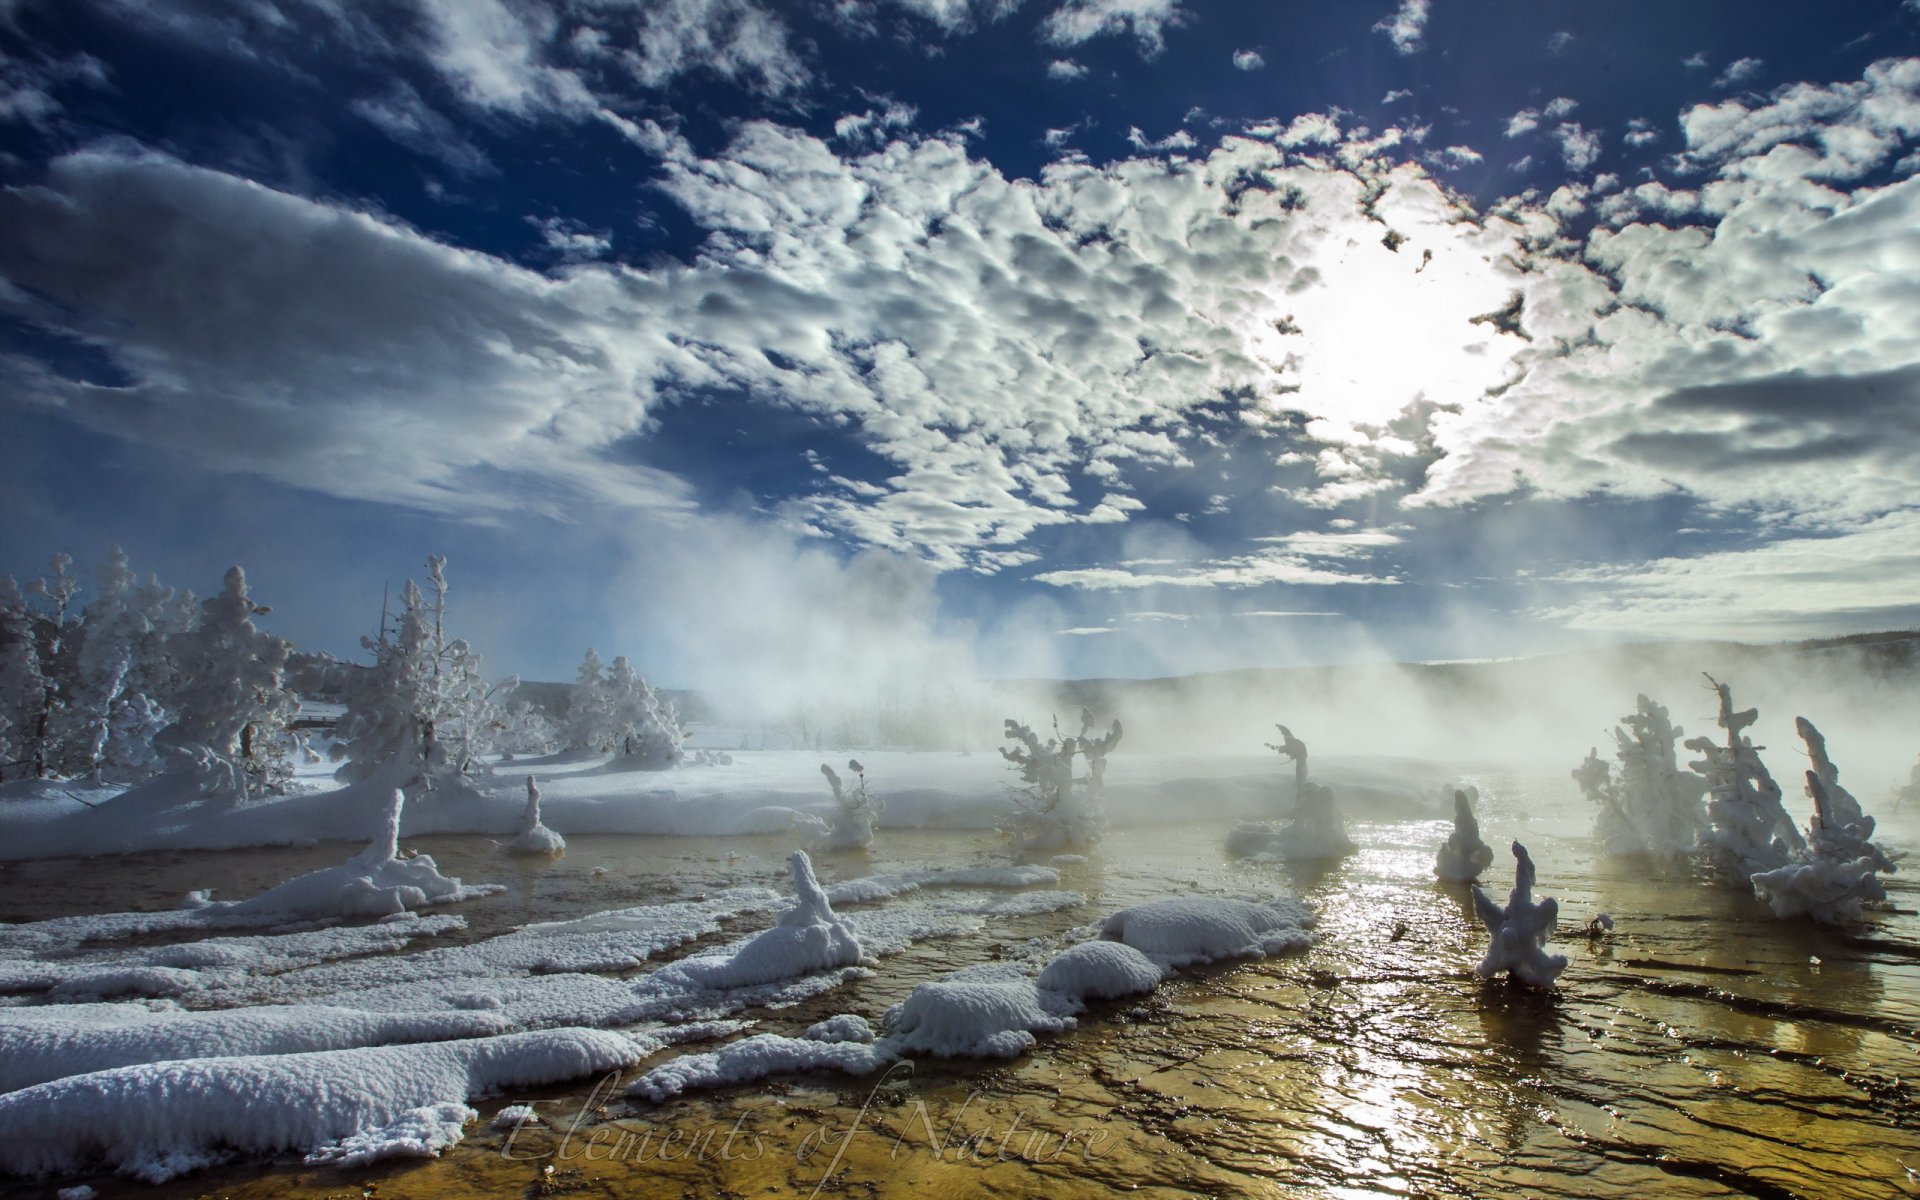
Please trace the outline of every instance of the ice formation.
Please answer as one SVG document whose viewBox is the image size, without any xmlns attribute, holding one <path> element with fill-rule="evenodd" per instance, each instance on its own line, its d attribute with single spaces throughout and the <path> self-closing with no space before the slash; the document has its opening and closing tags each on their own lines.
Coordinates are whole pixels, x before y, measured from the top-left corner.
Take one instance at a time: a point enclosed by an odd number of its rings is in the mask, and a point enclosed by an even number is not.
<svg viewBox="0 0 1920 1200">
<path fill-rule="evenodd" d="M 1477 884 L 1472 891 L 1476 912 L 1488 929 L 1492 940 L 1486 955 L 1474 972 L 1481 977 L 1492 977 L 1505 970 L 1509 977 L 1538 987 L 1551 988 L 1568 963 L 1566 956 L 1546 954 L 1544 947 L 1555 931 L 1558 907 L 1553 897 L 1534 902 L 1531 895 L 1536 878 L 1535 868 L 1525 846 L 1515 840 L 1511 848 L 1516 860 L 1515 883 L 1505 909 L 1494 903 Z"/>
<path fill-rule="evenodd" d="M 836 804 L 831 814 L 829 827 L 820 844 L 823 849 L 865 849 L 871 846 L 874 835 L 874 824 L 883 807 L 869 795 L 864 767 L 856 760 L 849 760 L 848 767 L 858 782 L 849 789 L 830 765 L 822 764 L 820 768 L 833 793 Z"/>
<path fill-rule="evenodd" d="M 1741 732 L 1758 720 L 1757 709 L 1734 711 L 1729 686 L 1707 677 L 1718 698 L 1718 724 L 1726 733 L 1723 747 L 1704 735 L 1685 741 L 1686 748 L 1704 756 L 1690 766 L 1706 778 L 1708 786 L 1707 825 L 1697 838 L 1709 868 L 1722 878 L 1745 889 L 1755 873 L 1777 870 L 1805 850 L 1805 842 L 1783 806 L 1781 790 L 1760 759 L 1757 747 Z"/>
<path fill-rule="evenodd" d="M 1308 782 L 1308 748 L 1283 725 L 1277 725 L 1282 741 L 1266 744 L 1295 765 L 1295 804 L 1292 816 L 1285 822 L 1238 821 L 1228 835 L 1227 852 L 1232 856 L 1279 861 L 1306 861 L 1339 858 L 1354 853 L 1357 848 L 1347 835 L 1331 788 Z"/>
<path fill-rule="evenodd" d="M 1825 739 L 1811 722 L 1799 717 L 1795 722 L 1815 768 L 1806 772 L 1806 791 L 1814 806 L 1805 845 L 1786 865 L 1752 875 L 1754 890 L 1780 918 L 1806 916 L 1825 925 L 1858 922 L 1867 906 L 1885 901 L 1886 891 L 1877 874 L 1895 869 L 1891 858 L 1871 840 L 1876 823 L 1839 782 L 1839 771 L 1827 754 Z"/>
<path fill-rule="evenodd" d="M 488 894 L 497 889 L 463 887 L 459 878 L 440 875 L 431 856 L 400 857 L 397 842 L 404 795 L 397 789 L 392 791 L 381 831 L 363 852 L 342 865 L 305 874 L 231 907 L 237 913 L 272 913 L 316 917 L 377 917 Z"/>
<path fill-rule="evenodd" d="M 523 815 L 521 833 L 506 847 L 511 854 L 557 856 L 565 852 L 566 840 L 541 822 L 540 795 L 534 776 L 528 774 L 526 778 L 527 800 Z"/>
<path fill-rule="evenodd" d="M 1107 822 L 1101 801 L 1106 756 L 1117 746 L 1123 733 L 1120 721 L 1113 721 L 1106 735 L 1092 737 L 1094 718 L 1090 710 L 1082 710 L 1082 734 L 1063 738 L 1056 735 L 1043 743 L 1030 727 L 1009 719 L 1005 721 L 1004 736 L 1020 744 L 1001 748 L 1001 755 L 1020 771 L 1023 786 L 1019 789 L 1017 808 L 1000 826 L 1013 838 L 1017 853 L 1089 846 L 1103 837 Z M 1074 756 L 1084 756 L 1088 767 L 1087 777 L 1076 779 L 1073 772 Z"/>
<path fill-rule="evenodd" d="M 1470 882 L 1489 868 L 1493 859 L 1493 851 L 1480 837 L 1479 825 L 1466 790 L 1456 790 L 1453 794 L 1455 811 L 1453 832 L 1438 850 L 1434 871 L 1440 879 L 1451 882 Z"/>
<path fill-rule="evenodd" d="M 1625 717 L 1614 731 L 1615 756 L 1621 767 L 1617 781 L 1595 749 L 1571 774 L 1587 798 L 1598 805 L 1594 833 L 1609 854 L 1619 856 L 1677 857 L 1691 852 L 1704 823 L 1701 801 L 1703 784 L 1698 776 L 1679 770 L 1674 748 L 1683 731 L 1671 722 L 1666 708 L 1639 694 L 1636 712 Z"/>
<path fill-rule="evenodd" d="M 752 986 L 860 964 L 864 957 L 860 942 L 848 922 L 837 915 L 815 876 L 807 854 L 795 850 L 789 860 L 797 903 L 780 915 L 777 924 L 725 954 L 683 960 L 670 968 L 671 975 L 687 978 L 702 987 L 714 990 Z"/>
</svg>

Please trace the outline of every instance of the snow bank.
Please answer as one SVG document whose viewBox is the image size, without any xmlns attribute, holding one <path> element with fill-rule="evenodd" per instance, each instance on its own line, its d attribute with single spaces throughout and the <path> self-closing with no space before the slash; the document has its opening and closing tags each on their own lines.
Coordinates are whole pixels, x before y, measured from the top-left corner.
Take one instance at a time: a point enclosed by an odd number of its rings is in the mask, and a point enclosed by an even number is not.
<svg viewBox="0 0 1920 1200">
<path fill-rule="evenodd" d="M 1438 850 L 1434 870 L 1439 879 L 1451 882 L 1470 882 L 1490 867 L 1493 857 L 1493 850 L 1481 840 L 1478 822 L 1473 812 L 1470 798 L 1464 789 L 1453 792 L 1455 811 L 1453 832 Z"/>
<path fill-rule="evenodd" d="M 1109 999 L 1152 992 L 1168 973 L 1138 950 L 1121 942 L 1090 941 L 1073 946 L 1057 955 L 1040 972 L 1037 981 L 1038 988 L 1080 999 Z"/>
<path fill-rule="evenodd" d="M 1234 957 L 1259 957 L 1301 951 L 1311 945 L 1314 917 L 1303 903 L 1285 898 L 1263 903 L 1217 897 L 1189 896 L 1154 901 L 1117 911 L 1100 923 L 1101 936 L 1124 943 L 1158 962 L 1176 967 Z"/>
<path fill-rule="evenodd" d="M 631 1085 L 627 1093 L 658 1103 L 691 1090 L 755 1081 L 773 1074 L 831 1070 L 853 1075 L 866 1075 L 898 1055 L 864 1042 L 760 1035 L 729 1044 L 714 1052 L 682 1056 L 649 1071 Z"/>
<path fill-rule="evenodd" d="M 393 1157 L 436 1158 L 442 1151 L 464 1139 L 464 1125 L 478 1118 L 478 1113 L 463 1103 L 444 1102 L 406 1110 L 394 1120 L 376 1129 L 360 1131 L 308 1153 L 303 1160 L 310 1165 L 329 1165 L 350 1169 Z"/>
<path fill-rule="evenodd" d="M 526 778 L 527 801 L 522 817 L 522 827 L 519 835 L 505 847 L 511 853 L 534 856 L 556 856 L 564 853 L 566 846 L 565 839 L 541 823 L 540 803 L 541 797 L 534 777 L 529 774 Z"/>
<path fill-rule="evenodd" d="M 1532 889 L 1536 881 L 1535 867 L 1525 846 L 1515 840 L 1510 848 L 1516 859 L 1516 878 L 1505 909 L 1494 903 L 1477 885 L 1472 891 L 1476 912 L 1491 933 L 1491 944 L 1482 962 L 1475 967 L 1475 974 L 1490 978 L 1505 970 L 1511 978 L 1542 988 L 1551 988 L 1568 963 L 1566 956 L 1545 954 L 1544 947 L 1555 931 L 1557 902 L 1553 897 L 1533 902 Z"/>
<path fill-rule="evenodd" d="M 342 1162 L 352 1155 L 377 1153 L 382 1143 L 376 1131 L 393 1143 L 422 1137 L 426 1127 L 416 1110 L 453 1105 L 506 1088 L 556 1082 L 630 1065 L 658 1048 L 655 1042 L 603 1031 L 570 1028 L 460 1041 L 283 1055 L 228 1057 L 143 1064 L 63 1078 L 0 1096 L 0 1171 L 26 1176 L 73 1173 L 103 1165 L 155 1183 L 225 1160 L 234 1153 L 252 1155 L 338 1150 Z M 430 1137 L 445 1133 L 450 1122 L 441 1109 Z"/>
</svg>

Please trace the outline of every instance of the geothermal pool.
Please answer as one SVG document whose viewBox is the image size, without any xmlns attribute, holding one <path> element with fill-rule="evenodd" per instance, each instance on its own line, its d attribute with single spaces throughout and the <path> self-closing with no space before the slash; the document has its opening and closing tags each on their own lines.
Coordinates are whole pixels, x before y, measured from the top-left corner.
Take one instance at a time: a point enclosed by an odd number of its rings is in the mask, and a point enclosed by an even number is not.
<svg viewBox="0 0 1920 1200">
<path fill-rule="evenodd" d="M 1027 956 L 1126 904 L 1186 893 L 1301 897 L 1320 913 L 1319 942 L 1304 955 L 1189 969 L 1149 997 L 1103 1003 L 1017 1060 L 920 1060 L 876 1076 L 788 1075 L 650 1104 L 599 1078 L 481 1101 L 482 1124 L 442 1157 L 345 1170 L 284 1164 L 219 1167 L 154 1186 L 106 1176 L 86 1178 L 102 1195 L 280 1197 L 915 1195 L 1386 1196 L 1894 1197 L 1920 1194 L 1902 1164 L 1920 1168 L 1920 870 L 1886 878 L 1897 911 L 1850 935 L 1774 920 L 1755 900 L 1630 863 L 1595 863 L 1588 815 L 1558 776 L 1477 774 L 1483 835 L 1499 852 L 1489 890 L 1502 895 L 1512 881 L 1508 839 L 1526 841 L 1540 869 L 1539 893 L 1560 899 L 1560 951 L 1572 957 L 1555 996 L 1477 980 L 1471 973 L 1487 942 L 1464 892 L 1432 880 L 1432 852 L 1450 826 L 1434 819 L 1348 820 L 1359 854 L 1315 869 L 1228 862 L 1221 852 L 1229 822 L 1215 818 L 1122 828 L 1049 887 L 1082 893 L 1085 902 L 1049 912 L 991 918 L 978 931 L 926 938 L 879 962 L 876 973 L 784 1009 L 745 1011 L 746 1032 L 790 1033 L 838 1012 L 878 1018 L 915 986 L 967 965 Z M 492 938 L 517 926 L 750 884 L 784 888 L 788 838 L 677 838 L 577 835 L 564 859 L 534 866 L 504 860 L 491 840 L 472 836 L 406 838 L 452 875 L 507 884 L 507 892 L 455 906 L 469 927 L 405 951 Z M 7 863 L 1 906 L 8 921 L 79 912 L 171 907 L 190 886 L 246 894 L 342 856 L 331 846 Z M 993 833 L 883 830 L 871 854 L 816 855 L 821 880 L 1005 858 Z M 545 1121 L 508 1136 L 484 1120 L 511 1103 L 533 1103 Z M 770 924 L 755 913 L 666 957 L 682 955 Z M 1611 938 L 1588 940 L 1579 927 L 1602 911 L 1617 922 Z M 1887 844 L 1911 847 L 1912 826 L 1882 815 Z M 619 1081 L 674 1054 L 712 1049 L 713 1038 L 666 1051 Z M 0 1194 L 46 1194 L 21 1184 Z"/>
</svg>

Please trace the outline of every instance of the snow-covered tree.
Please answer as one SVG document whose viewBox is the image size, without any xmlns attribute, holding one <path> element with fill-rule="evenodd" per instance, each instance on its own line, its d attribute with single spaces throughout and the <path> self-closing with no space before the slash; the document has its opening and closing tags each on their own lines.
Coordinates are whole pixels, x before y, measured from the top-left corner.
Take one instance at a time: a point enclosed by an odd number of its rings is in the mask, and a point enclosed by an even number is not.
<svg viewBox="0 0 1920 1200">
<path fill-rule="evenodd" d="M 1281 822 L 1238 821 L 1226 841 L 1229 855 L 1289 861 L 1307 861 L 1339 858 L 1354 853 L 1357 848 L 1344 831 L 1344 824 L 1332 789 L 1308 781 L 1308 747 L 1284 725 L 1276 725 L 1281 742 L 1265 744 L 1294 765 L 1293 809 L 1289 818 Z"/>
<path fill-rule="evenodd" d="M 1030 727 L 1010 719 L 1005 720 L 1004 735 L 1018 744 L 1000 749 L 1003 757 L 1018 770 L 1023 784 L 1016 792 L 1016 809 L 1001 825 L 1021 851 L 1092 845 L 1105 834 L 1106 819 L 1101 799 L 1106 756 L 1119 744 L 1123 727 L 1116 719 L 1104 735 L 1092 737 L 1093 714 L 1083 709 L 1081 735 L 1060 737 L 1056 721 L 1054 737 L 1042 742 Z M 1076 755 L 1085 755 L 1089 765 L 1089 775 L 1075 779 L 1072 761 Z"/>
<path fill-rule="evenodd" d="M 1594 832 L 1610 855 L 1669 857 L 1690 853 L 1705 822 L 1701 802 L 1704 784 L 1699 776 L 1680 770 L 1674 747 L 1683 731 L 1671 722 L 1667 709 L 1640 694 L 1636 712 L 1625 717 L 1614 732 L 1620 775 L 1616 781 L 1595 750 L 1572 774 L 1584 793 L 1598 805 Z"/>
<path fill-rule="evenodd" d="M 1718 700 L 1718 725 L 1726 732 L 1723 746 L 1704 736 L 1688 739 L 1683 745 L 1704 757 L 1689 765 L 1708 781 L 1707 826 L 1699 833 L 1698 844 L 1710 868 L 1721 878 L 1742 888 L 1749 887 L 1753 874 L 1780 868 L 1805 849 L 1805 842 L 1782 804 L 1782 791 L 1758 756 L 1758 749 L 1742 732 L 1758 719 L 1757 709 L 1734 711 L 1729 686 L 1707 676 Z"/>
<path fill-rule="evenodd" d="M 545 708 L 509 691 L 496 720 L 495 746 L 507 757 L 526 754 L 539 755 L 551 752 L 560 742 L 560 729 L 548 714 Z"/>
<path fill-rule="evenodd" d="M 345 714 L 336 732 L 337 751 L 348 760 L 335 775 L 345 782 L 359 782 L 386 770 L 398 786 L 431 790 L 437 781 L 486 771 L 482 756 L 488 750 L 495 723 L 491 689 L 481 679 L 478 656 L 464 639 L 448 638 L 445 627 L 447 585 L 443 573 L 444 557 L 434 556 L 426 560 L 434 596 L 430 602 L 411 579 L 402 591 L 402 610 L 392 630 L 361 641 L 375 661 L 349 680 Z"/>
<path fill-rule="evenodd" d="M 638 764 L 653 766 L 666 766 L 678 761 L 685 736 L 674 707 L 633 670 L 627 658 L 620 656 L 613 658 L 604 678 L 605 699 L 603 707 L 608 716 L 609 748 Z"/>
<path fill-rule="evenodd" d="M 155 737 L 155 746 L 173 767 L 200 771 L 206 791 L 240 797 L 257 787 L 277 788 L 289 774 L 285 728 L 297 707 L 297 698 L 282 684 L 290 643 L 256 628 L 252 619 L 271 610 L 250 598 L 243 569 L 235 565 L 226 574 L 221 593 L 204 601 L 194 627 L 167 638 L 167 653 L 178 667 L 182 681 L 172 719 Z"/>
<path fill-rule="evenodd" d="M 198 606 L 190 593 L 179 597 L 150 574 L 142 582 L 129 567 L 126 554 L 116 544 L 97 571 L 97 594 L 86 607 L 79 627 L 72 701 L 62 721 L 66 772 L 129 782 L 153 774 L 163 765 L 153 741 L 170 720 L 169 707 L 177 703 L 180 681 L 177 666 L 168 650 L 170 638 L 191 628 Z"/>
</svg>

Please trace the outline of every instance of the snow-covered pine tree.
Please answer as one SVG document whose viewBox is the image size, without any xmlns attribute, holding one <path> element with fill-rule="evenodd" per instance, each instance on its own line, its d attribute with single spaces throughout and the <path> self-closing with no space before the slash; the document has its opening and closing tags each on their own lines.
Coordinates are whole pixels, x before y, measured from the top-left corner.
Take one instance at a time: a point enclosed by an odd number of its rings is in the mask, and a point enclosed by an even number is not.
<svg viewBox="0 0 1920 1200">
<path fill-rule="evenodd" d="M 685 736 L 673 705 L 665 700 L 634 671 L 627 657 L 616 656 L 604 676 L 602 709 L 607 717 L 607 748 L 639 765 L 667 766 L 679 760 Z"/>
<path fill-rule="evenodd" d="M 45 685 L 35 644 L 33 616 L 24 594 L 12 576 L 0 577 L 0 778 L 30 776 L 34 768 L 37 717 L 44 697 Z"/>
<path fill-rule="evenodd" d="M 52 574 L 29 582 L 23 589 L 21 608 L 27 625 L 29 646 L 37 664 L 37 691 L 26 699 L 19 756 L 33 778 L 58 776 L 69 755 L 63 735 L 68 727 L 68 713 L 74 702 L 78 618 L 73 606 L 81 585 L 68 571 L 72 557 L 63 553 L 51 558 Z"/>
<path fill-rule="evenodd" d="M 562 727 L 565 748 L 571 750 L 602 751 L 610 747 L 612 734 L 612 716 L 607 704 L 606 667 L 593 648 L 588 648 L 578 672 Z"/>
<path fill-rule="evenodd" d="M 335 736 L 346 762 L 335 774 L 345 782 L 360 782 L 385 769 L 392 771 L 394 786 L 431 790 L 438 781 L 487 771 L 481 756 L 489 749 L 496 723 L 491 690 L 481 680 L 478 655 L 464 639 L 449 639 L 445 633 L 446 586 L 441 555 L 426 560 L 434 598 L 430 602 L 411 579 L 403 590 L 401 613 L 393 629 L 361 642 L 374 656 L 374 663 L 352 676 L 346 691 L 346 710 Z"/>
<path fill-rule="evenodd" d="M 1782 791 L 1758 756 L 1758 749 L 1743 732 L 1759 718 L 1757 709 L 1734 711 L 1730 686 L 1707 676 L 1718 702 L 1718 724 L 1725 732 L 1724 747 L 1705 736 L 1688 739 L 1683 745 L 1704 757 L 1689 766 L 1708 780 L 1708 825 L 1700 832 L 1698 841 L 1711 869 L 1725 881 L 1745 889 L 1754 874 L 1779 869 L 1805 850 L 1804 840 L 1783 806 Z"/>
<path fill-rule="evenodd" d="M 181 682 L 173 718 L 155 737 L 155 747 L 172 767 L 197 770 L 205 776 L 202 787 L 209 793 L 241 797 L 253 790 L 278 788 L 290 774 L 285 729 L 297 707 L 297 698 L 284 686 L 283 673 L 291 644 L 257 628 L 252 619 L 271 610 L 251 599 L 243 569 L 234 565 L 225 575 L 222 592 L 202 602 L 195 626 L 168 637 L 165 650 L 179 670 Z"/>
</svg>

